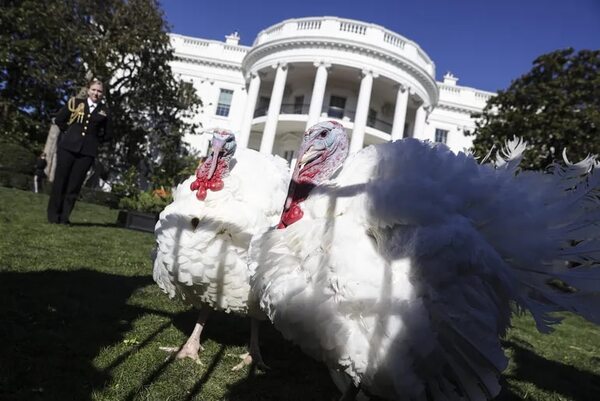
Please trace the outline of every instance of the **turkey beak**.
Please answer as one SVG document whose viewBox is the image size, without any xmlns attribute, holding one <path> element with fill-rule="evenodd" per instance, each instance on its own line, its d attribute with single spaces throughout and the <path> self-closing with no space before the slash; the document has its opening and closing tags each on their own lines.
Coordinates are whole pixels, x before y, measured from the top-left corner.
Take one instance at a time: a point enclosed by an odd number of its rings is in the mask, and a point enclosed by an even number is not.
<svg viewBox="0 0 600 401">
<path fill-rule="evenodd" d="M 223 149 L 224 141 L 219 141 L 221 140 L 214 139 L 212 143 L 212 157 L 210 169 L 208 173 L 208 179 L 211 179 L 216 169 L 218 160 L 219 159 L 221 150 Z"/>
<path fill-rule="evenodd" d="M 299 163 L 299 170 L 301 170 L 310 162 L 314 160 L 319 157 L 322 152 L 322 151 L 314 149 L 315 148 L 311 146 L 302 156 Z"/>
<path fill-rule="evenodd" d="M 307 164 L 312 161 L 319 157 L 322 151 L 315 149 L 312 143 L 308 148 L 300 150 L 296 165 L 294 170 L 293 177 L 295 180 L 298 178 L 300 171 L 304 169 Z"/>
<path fill-rule="evenodd" d="M 304 167 L 311 161 L 315 159 L 319 156 L 321 152 L 315 149 L 312 144 L 305 148 L 301 148 L 299 153 L 290 184 L 288 191 L 288 195 L 285 203 L 284 210 L 288 210 L 291 205 L 296 185 L 297 185 L 299 174 Z"/>
</svg>

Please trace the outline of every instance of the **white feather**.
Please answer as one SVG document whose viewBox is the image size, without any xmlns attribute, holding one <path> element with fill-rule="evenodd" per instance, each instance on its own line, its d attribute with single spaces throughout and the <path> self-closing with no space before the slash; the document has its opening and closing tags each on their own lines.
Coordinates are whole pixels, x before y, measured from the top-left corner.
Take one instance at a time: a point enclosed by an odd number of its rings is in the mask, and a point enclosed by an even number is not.
<svg viewBox="0 0 600 401">
<path fill-rule="evenodd" d="M 268 156 L 248 149 L 238 149 L 230 165 L 230 173 L 224 180 L 224 188 L 220 191 L 209 191 L 205 200 L 201 202 L 190 189 L 190 183 L 195 180 L 194 175 L 178 186 L 174 194 L 174 200 L 161 214 L 155 229 L 157 243 L 154 258 L 154 278 L 162 290 L 172 297 L 178 296 L 196 306 L 207 305 L 214 309 L 245 314 L 249 312 L 248 297 L 249 289 L 248 248 L 252 236 L 277 222 L 287 191 L 289 171 L 285 160 L 275 156 Z M 198 219 L 194 229 L 192 219 Z"/>
<path fill-rule="evenodd" d="M 336 179 L 315 189 L 303 206 L 304 218 L 284 230 L 271 230 L 253 240 L 251 258 L 257 271 L 251 282 L 253 293 L 278 330 L 312 356 L 325 362 L 330 368 L 345 373 L 366 392 L 388 399 L 427 400 L 430 393 L 438 400 L 488 400 L 500 392 L 499 377 L 508 364 L 499 342 L 509 326 L 513 303 L 532 312 L 541 331 L 558 321 L 549 313 L 570 310 L 598 323 L 600 270 L 598 266 L 600 233 L 597 226 L 599 184 L 594 159 L 548 173 L 515 172 L 526 144 L 517 140 L 508 144 L 504 160 L 481 166 L 472 156 L 453 153 L 444 146 L 408 139 L 369 147 L 350 157 Z M 557 279 L 579 288 L 577 293 L 560 293 L 547 280 Z M 586 264 L 576 269 L 574 263 Z"/>
</svg>

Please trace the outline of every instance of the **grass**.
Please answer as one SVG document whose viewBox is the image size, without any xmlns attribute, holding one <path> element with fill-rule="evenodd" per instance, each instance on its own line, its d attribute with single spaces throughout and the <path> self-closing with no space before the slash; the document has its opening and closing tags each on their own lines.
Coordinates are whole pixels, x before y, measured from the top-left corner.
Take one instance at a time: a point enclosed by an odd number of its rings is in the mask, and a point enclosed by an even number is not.
<svg viewBox="0 0 600 401">
<path fill-rule="evenodd" d="M 197 314 L 182 304 L 168 299 L 152 281 L 150 255 L 153 244 L 153 235 L 123 229 L 115 226 L 117 212 L 97 205 L 78 203 L 72 217 L 72 227 L 47 225 L 45 215 L 47 196 L 0 187 L 0 400 L 332 400 L 340 395 L 331 383 L 326 368 L 305 356 L 264 322 L 261 337 L 263 356 L 272 369 L 266 372 L 255 371 L 229 372 L 238 361 L 237 355 L 244 352 L 249 332 L 249 322 L 239 317 L 216 313 L 212 315 L 203 336 L 202 366 L 189 361 L 167 361 L 158 346 L 183 344 L 193 325 Z M 531 318 L 525 316 L 514 319 L 514 328 L 504 342 L 512 363 L 504 374 L 505 384 L 499 400 L 595 400 L 600 392 L 600 329 L 576 317 L 568 316 L 552 335 L 541 335 L 536 331 Z"/>
</svg>

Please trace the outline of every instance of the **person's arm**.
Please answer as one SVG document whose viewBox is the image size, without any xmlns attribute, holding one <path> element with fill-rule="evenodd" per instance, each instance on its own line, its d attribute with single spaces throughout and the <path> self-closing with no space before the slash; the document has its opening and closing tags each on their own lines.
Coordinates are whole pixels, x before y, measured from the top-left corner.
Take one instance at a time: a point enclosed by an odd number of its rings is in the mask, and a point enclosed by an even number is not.
<svg viewBox="0 0 600 401">
<path fill-rule="evenodd" d="M 68 108 L 68 101 L 55 115 L 54 123 L 60 128 L 61 132 L 65 132 L 68 128 L 68 124 L 67 123 L 71 113 L 70 112 Z"/>
</svg>

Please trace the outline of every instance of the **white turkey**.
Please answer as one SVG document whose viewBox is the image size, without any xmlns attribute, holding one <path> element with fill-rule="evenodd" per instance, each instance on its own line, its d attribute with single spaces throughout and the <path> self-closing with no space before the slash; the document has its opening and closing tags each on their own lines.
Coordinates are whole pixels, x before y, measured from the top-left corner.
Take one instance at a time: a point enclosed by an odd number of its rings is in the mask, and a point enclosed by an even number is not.
<svg viewBox="0 0 600 401">
<path fill-rule="evenodd" d="M 171 297 L 178 297 L 200 309 L 198 320 L 190 337 L 182 347 L 164 347 L 160 349 L 174 353 L 177 358 L 189 357 L 199 362 L 200 336 L 210 311 L 215 310 L 260 317 L 260 313 L 248 304 L 250 273 L 248 269 L 248 246 L 253 235 L 277 223 L 290 175 L 286 161 L 276 156 L 264 155 L 252 150 L 236 149 L 235 136 L 229 131 L 216 129 L 213 133 L 211 154 L 197 170 L 196 174 L 178 186 L 174 194 L 174 201 L 163 210 L 155 227 L 156 245 L 153 257 L 154 261 L 153 276 L 159 287 Z M 258 321 L 252 319 L 250 352 L 234 370 L 253 361 L 264 366 L 258 346 Z"/>
<path fill-rule="evenodd" d="M 360 389 L 364 395 L 396 400 L 488 400 L 500 393 L 499 376 L 508 364 L 500 343 L 515 309 L 531 311 L 540 331 L 547 332 L 560 320 L 551 314 L 557 311 L 571 311 L 595 323 L 600 323 L 600 171 L 593 157 L 565 167 L 553 166 L 549 173 L 521 171 L 517 168 L 525 144 L 518 141 L 510 142 L 506 155 L 492 164 L 479 164 L 471 155 L 452 153 L 446 146 L 410 139 L 370 146 L 353 155 L 338 169 L 348 152 L 347 138 L 342 126 L 330 121 L 314 126 L 305 133 L 279 227 L 252 240 L 251 257 L 257 269 L 251 281 L 253 295 L 279 332 L 352 383 L 342 398 L 351 400 Z M 567 291 L 557 289 L 553 282 L 561 284 Z M 336 177 L 325 181 L 337 170 Z"/>
</svg>

